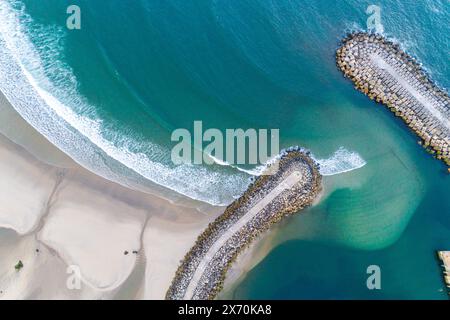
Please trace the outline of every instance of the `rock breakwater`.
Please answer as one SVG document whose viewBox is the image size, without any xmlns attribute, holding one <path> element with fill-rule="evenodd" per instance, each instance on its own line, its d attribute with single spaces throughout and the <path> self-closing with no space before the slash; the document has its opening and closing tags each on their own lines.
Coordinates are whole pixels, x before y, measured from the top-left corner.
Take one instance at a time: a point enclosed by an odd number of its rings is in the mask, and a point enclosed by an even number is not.
<svg viewBox="0 0 450 320">
<path fill-rule="evenodd" d="M 223 214 L 214 221 L 208 227 L 198 238 L 195 244 L 185 257 L 177 271 L 170 287 L 166 295 L 166 299 L 213 299 L 222 288 L 227 271 L 240 252 L 244 250 L 255 238 L 285 216 L 296 212 L 312 204 L 321 189 L 321 177 L 318 166 L 310 156 L 308 152 L 300 148 L 290 148 L 277 160 L 278 170 L 273 174 L 259 176 L 242 196 L 227 207 Z"/>
<path fill-rule="evenodd" d="M 352 80 L 356 88 L 372 99 L 385 105 L 397 116 L 403 119 L 406 124 L 423 140 L 419 142 L 423 146 L 438 159 L 442 160 L 446 165 L 450 167 L 450 99 L 448 93 L 434 84 L 417 61 L 406 53 L 396 44 L 379 35 L 359 32 L 348 35 L 342 42 L 336 53 L 337 65 L 347 78 Z"/>
</svg>

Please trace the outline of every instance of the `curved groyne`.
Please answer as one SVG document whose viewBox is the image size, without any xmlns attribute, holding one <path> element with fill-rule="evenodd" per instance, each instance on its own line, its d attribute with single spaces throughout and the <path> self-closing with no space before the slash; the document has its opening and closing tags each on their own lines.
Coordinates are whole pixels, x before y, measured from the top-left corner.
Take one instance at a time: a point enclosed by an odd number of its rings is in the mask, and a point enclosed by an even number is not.
<svg viewBox="0 0 450 320">
<path fill-rule="evenodd" d="M 379 35 L 359 32 L 348 35 L 342 42 L 342 46 L 336 52 L 337 65 L 347 78 L 352 80 L 356 88 L 371 99 L 384 104 L 397 116 L 402 118 L 406 123 L 422 140 L 420 144 L 450 167 L 450 99 L 448 93 L 441 89 L 433 83 L 427 74 L 419 64 L 396 44 Z"/>
<path fill-rule="evenodd" d="M 214 221 L 208 227 L 198 238 L 195 244 L 183 259 L 166 294 L 166 299 L 213 299 L 222 288 L 227 271 L 239 254 L 260 234 L 285 216 L 296 212 L 312 204 L 321 189 L 321 177 L 318 166 L 306 150 L 298 148 L 289 148 L 274 165 L 279 167 L 273 174 L 260 176 L 252 183 L 244 194 L 227 207 L 223 214 Z"/>
</svg>

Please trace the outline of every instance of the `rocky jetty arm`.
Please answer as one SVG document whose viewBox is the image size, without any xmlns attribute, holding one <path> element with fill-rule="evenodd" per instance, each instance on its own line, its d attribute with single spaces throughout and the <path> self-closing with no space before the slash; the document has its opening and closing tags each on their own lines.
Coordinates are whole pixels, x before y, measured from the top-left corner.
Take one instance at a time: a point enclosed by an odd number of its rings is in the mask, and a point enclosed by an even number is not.
<svg viewBox="0 0 450 320">
<path fill-rule="evenodd" d="M 227 207 L 223 214 L 214 221 L 208 227 L 198 238 L 195 244 L 187 254 L 178 269 L 171 285 L 166 295 L 166 299 L 214 299 L 223 286 L 223 282 L 227 271 L 240 252 L 241 252 L 260 234 L 285 216 L 296 212 L 312 204 L 321 189 L 321 177 L 316 163 L 312 160 L 307 151 L 299 148 L 291 148 L 280 157 L 276 164 L 280 167 L 272 175 L 260 175 L 242 196 Z"/>
<path fill-rule="evenodd" d="M 444 279 L 446 286 L 448 290 L 447 291 L 450 297 L 450 251 L 438 251 L 438 256 L 442 263 L 442 265 L 441 265 L 443 269 Z"/>
<path fill-rule="evenodd" d="M 448 93 L 434 84 L 419 64 L 411 57 L 400 49 L 399 46 L 379 35 L 363 33 L 349 34 L 342 42 L 342 46 L 336 52 L 337 65 L 344 74 L 354 82 L 355 88 L 362 92 L 370 98 L 386 105 L 396 116 L 401 117 L 412 130 L 423 140 L 419 142 L 439 159 L 450 166 L 450 99 Z"/>
<path fill-rule="evenodd" d="M 438 251 L 438 256 L 442 263 L 442 267 L 444 275 L 444 280 L 445 284 L 447 287 L 447 292 L 450 297 L 450 251 Z"/>
</svg>

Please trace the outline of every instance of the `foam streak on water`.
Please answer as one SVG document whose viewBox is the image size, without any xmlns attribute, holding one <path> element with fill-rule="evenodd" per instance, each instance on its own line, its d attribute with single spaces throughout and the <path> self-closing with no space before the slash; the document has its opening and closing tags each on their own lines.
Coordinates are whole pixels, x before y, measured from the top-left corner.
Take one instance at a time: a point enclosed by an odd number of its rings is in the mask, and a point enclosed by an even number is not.
<svg viewBox="0 0 450 320">
<path fill-rule="evenodd" d="M 356 152 L 348 150 L 341 146 L 330 158 L 320 159 L 316 157 L 312 156 L 313 159 L 319 164 L 320 168 L 320 173 L 324 176 L 330 176 L 344 173 L 359 169 L 366 165 L 366 161 Z M 235 168 L 240 171 L 245 172 L 249 174 L 254 176 L 258 176 L 262 174 L 267 168 L 269 166 L 277 160 L 280 156 L 276 156 L 268 160 L 266 164 L 258 166 L 253 169 L 245 169 L 235 166 L 228 164 L 228 163 L 214 157 L 215 156 L 210 155 L 214 160 L 217 164 L 231 166 Z M 281 154 L 285 152 L 285 150 L 281 150 Z"/>
<path fill-rule="evenodd" d="M 325 159 L 320 159 L 314 158 L 319 163 L 320 167 L 320 173 L 324 176 L 329 176 L 343 173 L 355 170 L 361 168 L 366 165 L 366 162 L 358 153 L 346 150 L 345 148 L 341 147 L 329 158 Z"/>
<path fill-rule="evenodd" d="M 241 172 L 234 174 L 212 170 L 206 167 L 189 165 L 172 166 L 154 161 L 147 154 L 130 152 L 134 141 L 128 141 L 122 146 L 117 146 L 102 136 L 102 120 L 81 115 L 73 110 L 87 110 L 95 115 L 94 108 L 78 93 L 76 79 L 68 66 L 62 64 L 58 59 L 58 54 L 63 49 L 59 47 L 64 31 L 57 28 L 41 32 L 44 36 L 55 37 L 43 39 L 52 55 L 45 57 L 46 65 L 28 37 L 24 28 L 27 23 L 32 23 L 31 17 L 26 14 L 20 2 L 11 2 L 18 10 L 13 8 L 7 0 L 0 0 L 0 89 L 20 115 L 50 141 L 86 168 L 106 178 L 126 186 L 139 189 L 140 184 L 146 184 L 146 179 L 191 198 L 215 205 L 226 205 L 244 191 L 248 184 L 248 175 Z M 170 151 L 149 142 L 152 150 L 151 155 L 157 158 L 170 156 Z M 55 84 L 48 78 L 48 74 L 54 75 L 63 74 Z"/>
<path fill-rule="evenodd" d="M 217 167 L 192 165 L 188 164 L 175 166 L 168 162 L 164 163 L 159 159 L 170 159 L 170 150 L 146 140 L 145 149 L 152 151 L 144 153 L 131 151 L 136 149 L 137 143 L 130 138 L 112 133 L 107 136 L 114 136 L 114 142 L 105 138 L 102 120 L 96 117 L 96 109 L 79 93 L 77 80 L 70 67 L 62 62 L 62 56 L 65 32 L 62 27 L 38 25 L 25 11 L 21 1 L 0 0 L 0 89 L 20 115 L 51 142 L 83 166 L 105 178 L 135 189 L 144 191 L 155 183 L 190 198 L 215 205 L 227 205 L 242 194 L 248 185 L 250 176 L 261 174 L 267 165 L 260 166 L 253 169 L 245 169 L 216 160 Z M 354 154 L 340 149 L 330 160 L 319 160 L 322 166 L 322 174 L 327 175 L 349 171 L 364 165 L 364 161 Z M 32 37 L 38 37 L 38 43 L 47 49 L 40 51 L 34 46 L 27 31 L 33 29 Z"/>
</svg>

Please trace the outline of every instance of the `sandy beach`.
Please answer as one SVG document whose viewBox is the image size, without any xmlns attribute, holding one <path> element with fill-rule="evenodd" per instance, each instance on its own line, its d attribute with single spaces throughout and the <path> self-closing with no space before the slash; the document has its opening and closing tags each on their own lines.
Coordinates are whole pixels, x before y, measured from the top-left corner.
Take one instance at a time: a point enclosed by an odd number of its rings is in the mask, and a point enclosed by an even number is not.
<svg viewBox="0 0 450 320">
<path fill-rule="evenodd" d="M 192 205 L 183 206 L 152 195 L 131 190 L 102 178 L 82 168 L 51 144 L 24 121 L 2 97 L 0 101 L 1 120 L 0 149 L 0 199 L 2 203 L 0 216 L 0 299 L 163 299 L 180 261 L 200 233 L 223 209 L 211 206 L 209 215 L 201 212 Z M 15 266 L 20 260 L 24 267 L 16 271 Z"/>
<path fill-rule="evenodd" d="M 198 206 L 198 202 L 183 199 L 177 203 L 149 194 L 129 189 L 99 176 L 83 168 L 54 146 L 23 120 L 0 93 L 1 128 L 0 133 L 0 172 L 3 178 L 0 182 L 0 198 L 2 202 L 0 213 L 0 299 L 163 299 L 181 261 L 199 235 L 225 208 L 206 205 Z M 274 233 L 268 233 L 243 253 L 228 273 L 223 294 L 218 298 L 228 298 L 232 290 L 254 266 L 263 259 L 274 246 Z M 20 260 L 24 267 L 18 271 L 14 268 Z"/>
</svg>

